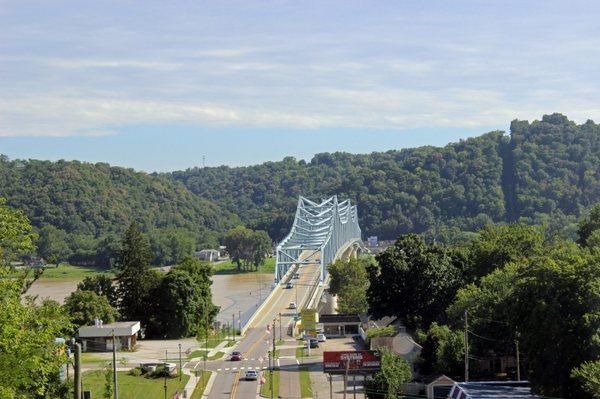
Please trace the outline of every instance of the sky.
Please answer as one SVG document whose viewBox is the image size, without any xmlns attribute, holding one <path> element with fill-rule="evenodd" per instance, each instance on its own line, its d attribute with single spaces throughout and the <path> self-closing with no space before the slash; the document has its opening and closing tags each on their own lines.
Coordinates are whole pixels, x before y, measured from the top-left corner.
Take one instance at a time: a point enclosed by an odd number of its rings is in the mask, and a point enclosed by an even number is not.
<svg viewBox="0 0 600 399">
<path fill-rule="evenodd" d="M 149 171 L 172 171 L 194 166 L 247 165 L 291 156 L 309 160 L 315 153 L 337 151 L 361 153 L 426 145 L 441 145 L 497 129 L 507 130 L 512 119 L 536 120 L 549 113 L 560 112 L 578 122 L 600 119 L 600 31 L 598 3 L 571 1 L 278 1 L 56 1 L 0 1 L 0 153 L 12 158 L 71 159 L 114 164 Z"/>
</svg>

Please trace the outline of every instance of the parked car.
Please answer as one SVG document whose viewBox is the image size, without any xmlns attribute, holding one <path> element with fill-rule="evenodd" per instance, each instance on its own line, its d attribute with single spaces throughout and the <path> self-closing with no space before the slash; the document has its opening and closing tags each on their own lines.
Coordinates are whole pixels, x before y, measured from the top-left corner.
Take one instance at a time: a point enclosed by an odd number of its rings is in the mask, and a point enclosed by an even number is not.
<svg viewBox="0 0 600 399">
<path fill-rule="evenodd" d="M 245 373 L 245 380 L 252 381 L 258 380 L 258 372 L 254 370 L 247 370 Z"/>
<path fill-rule="evenodd" d="M 326 336 L 322 333 L 318 333 L 317 336 L 317 340 L 320 342 L 326 342 Z"/>
<path fill-rule="evenodd" d="M 292 278 L 295 279 L 299 279 L 300 276 L 299 273 L 294 273 Z"/>
<path fill-rule="evenodd" d="M 317 339 L 311 338 L 310 340 L 309 338 L 308 344 L 309 348 L 318 348 L 319 346 L 319 341 Z"/>
<path fill-rule="evenodd" d="M 231 353 L 230 360 L 233 361 L 241 361 L 243 357 L 241 353 L 242 352 L 234 351 Z"/>
<path fill-rule="evenodd" d="M 291 282 L 287 282 L 289 283 L 286 283 L 285 287 L 286 289 L 290 289 L 293 288 L 293 284 Z"/>
<path fill-rule="evenodd" d="M 287 307 L 290 309 L 296 309 L 297 307 L 296 303 L 294 302 L 290 302 L 289 306 Z"/>
</svg>

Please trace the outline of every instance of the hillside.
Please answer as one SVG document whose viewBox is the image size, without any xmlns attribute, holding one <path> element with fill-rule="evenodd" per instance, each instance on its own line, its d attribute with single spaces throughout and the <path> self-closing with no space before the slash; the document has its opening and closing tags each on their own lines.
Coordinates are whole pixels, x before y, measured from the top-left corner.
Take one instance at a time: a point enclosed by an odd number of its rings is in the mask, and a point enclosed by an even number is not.
<svg viewBox="0 0 600 399">
<path fill-rule="evenodd" d="M 24 211 L 41 234 L 38 244 L 42 256 L 59 260 L 107 266 L 121 234 L 131 221 L 136 220 L 149 235 L 156 257 L 155 264 L 171 263 L 182 253 L 207 243 L 216 244 L 216 233 L 232 226 L 238 219 L 209 201 L 203 200 L 189 192 L 182 184 L 165 178 L 101 163 L 93 164 L 78 162 L 25 161 L 2 158 L 0 162 L 0 197 L 7 197 L 8 204 Z"/>
<path fill-rule="evenodd" d="M 466 232 L 474 231 L 487 223 L 520 220 L 530 223 L 544 223 L 566 235 L 572 234 L 575 221 L 590 204 L 600 200 L 600 126 L 590 121 L 578 126 L 561 114 L 545 115 L 540 122 L 512 121 L 510 136 L 498 131 L 442 147 L 424 147 L 359 155 L 343 153 L 318 154 L 309 163 L 289 157 L 280 162 L 270 162 L 248 167 L 195 168 L 172 173 L 172 178 L 185 184 L 191 191 L 218 204 L 237 215 L 250 226 L 264 228 L 276 239 L 282 238 L 291 222 L 298 194 L 321 198 L 336 193 L 344 198 L 349 197 L 358 204 L 360 221 L 364 234 L 391 239 L 402 233 L 416 232 L 447 241 L 459 240 Z"/>
</svg>

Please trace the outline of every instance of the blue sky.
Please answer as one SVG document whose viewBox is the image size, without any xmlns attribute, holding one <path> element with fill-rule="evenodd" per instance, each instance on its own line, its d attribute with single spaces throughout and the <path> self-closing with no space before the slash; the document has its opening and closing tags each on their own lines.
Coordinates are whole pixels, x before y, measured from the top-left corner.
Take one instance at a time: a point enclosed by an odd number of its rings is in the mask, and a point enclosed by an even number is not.
<svg viewBox="0 0 600 399">
<path fill-rule="evenodd" d="M 315 153 L 326 151 L 366 152 L 428 144 L 439 145 L 495 129 L 506 129 L 511 119 L 539 119 L 544 113 L 561 112 L 579 122 L 600 118 L 600 24 L 596 23 L 600 8 L 595 2 L 459 1 L 257 1 L 83 2 L 18 0 L 0 2 L 0 152 L 12 158 L 71 159 L 102 161 L 149 171 L 164 171 L 202 165 L 203 154 L 207 165 L 244 165 L 291 156 L 308 159 Z"/>
</svg>

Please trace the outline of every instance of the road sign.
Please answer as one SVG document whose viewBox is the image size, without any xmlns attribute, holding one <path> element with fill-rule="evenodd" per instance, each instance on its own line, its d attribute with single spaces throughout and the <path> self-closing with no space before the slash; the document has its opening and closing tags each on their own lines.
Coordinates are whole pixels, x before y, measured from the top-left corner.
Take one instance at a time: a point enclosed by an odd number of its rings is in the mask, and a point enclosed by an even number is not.
<svg viewBox="0 0 600 399">
<path fill-rule="evenodd" d="M 302 309 L 301 312 L 301 321 L 302 329 L 307 330 L 316 330 L 318 321 L 318 313 L 316 309 Z"/>
<path fill-rule="evenodd" d="M 380 370 L 381 364 L 380 353 L 377 351 L 361 350 L 359 351 L 327 351 L 323 352 L 323 364 L 325 373 L 340 374 L 374 373 Z"/>
</svg>

